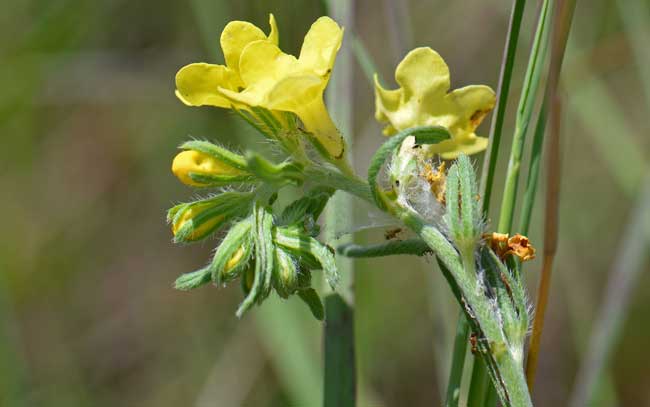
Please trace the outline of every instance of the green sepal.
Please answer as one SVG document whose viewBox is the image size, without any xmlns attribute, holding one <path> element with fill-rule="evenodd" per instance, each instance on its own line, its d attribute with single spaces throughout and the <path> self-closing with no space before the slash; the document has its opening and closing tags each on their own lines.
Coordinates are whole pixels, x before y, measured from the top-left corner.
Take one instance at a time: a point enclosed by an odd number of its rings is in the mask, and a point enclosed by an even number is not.
<svg viewBox="0 0 650 407">
<path fill-rule="evenodd" d="M 312 287 L 307 289 L 301 290 L 298 291 L 298 295 L 301 299 L 309 308 L 312 314 L 317 320 L 322 321 L 324 318 L 324 308 L 321 300 L 316 291 Z"/>
<path fill-rule="evenodd" d="M 474 169 L 467 155 L 461 154 L 448 171 L 446 187 L 446 210 L 445 221 L 454 242 L 460 251 L 467 254 L 473 252 L 481 237 L 483 224 L 481 214 L 481 207 Z"/>
<path fill-rule="evenodd" d="M 274 263 L 274 251 L 272 234 L 273 224 L 273 218 L 269 209 L 258 202 L 254 207 L 253 218 L 253 240 L 255 248 L 255 260 L 254 277 L 252 285 L 244 300 L 240 305 L 236 313 L 239 318 L 256 303 L 260 304 L 270 293 L 272 286 L 272 279 Z"/>
<path fill-rule="evenodd" d="M 193 272 L 183 274 L 177 278 L 174 284 L 174 288 L 180 290 L 184 291 L 188 291 L 192 289 L 197 288 L 211 281 L 211 271 L 209 265 L 203 268 Z"/>
<path fill-rule="evenodd" d="M 242 155 L 233 152 L 227 149 L 206 141 L 196 140 L 190 140 L 180 145 L 179 148 L 185 150 L 194 150 L 209 155 L 226 164 L 232 167 L 243 171 L 247 171 L 246 161 Z"/>
<path fill-rule="evenodd" d="M 276 139 L 283 127 L 276 117 L 268 110 L 264 108 L 260 107 L 252 107 L 252 111 L 258 120 L 258 123 L 263 124 L 268 130 L 273 137 Z"/>
<path fill-rule="evenodd" d="M 334 289 L 338 283 L 340 277 L 336 265 L 334 254 L 329 248 L 318 241 L 314 238 L 306 234 L 295 227 L 276 227 L 274 235 L 274 242 L 279 245 L 287 249 L 301 261 L 313 269 L 320 267 L 323 271 L 328 284 Z M 319 265 L 314 266 L 312 259 L 315 259 Z"/>
<path fill-rule="evenodd" d="M 250 171 L 261 180 L 267 183 L 279 186 L 289 184 L 300 185 L 304 181 L 303 168 L 301 164 L 295 162 L 289 161 L 278 164 L 274 164 L 258 154 L 250 151 L 246 153 L 246 161 Z"/>
<path fill-rule="evenodd" d="M 253 227 L 252 216 L 239 222 L 232 226 L 224 238 L 215 252 L 210 268 L 212 279 L 217 285 L 231 281 L 237 277 L 242 271 L 246 269 L 252 253 L 253 239 L 251 233 Z M 233 256 L 240 248 L 244 249 L 243 256 L 236 265 L 229 270 L 225 270 L 227 264 Z"/>
<path fill-rule="evenodd" d="M 187 243 L 201 240 L 209 236 L 226 224 L 236 218 L 244 215 L 248 212 L 252 195 L 251 193 L 232 192 L 225 192 L 214 197 L 193 202 L 180 204 L 175 206 L 168 211 L 167 218 L 170 223 L 174 224 L 178 223 L 187 212 L 193 210 L 200 210 L 189 220 L 185 221 L 183 225 L 177 230 L 173 239 L 175 243 L 183 242 Z M 194 232 L 207 222 L 213 220 L 216 216 L 221 218 L 211 226 L 202 231 L 199 235 L 192 236 Z"/>
<path fill-rule="evenodd" d="M 327 187 L 315 187 L 307 192 L 303 197 L 293 202 L 284 209 L 277 222 L 280 225 L 289 225 L 306 220 L 305 217 L 311 217 L 314 222 L 319 218 L 327 203 L 335 191 L 334 189 Z"/>
<path fill-rule="evenodd" d="M 299 284 L 299 268 L 297 260 L 292 257 L 286 250 L 281 247 L 275 246 L 274 252 L 275 258 L 275 262 L 273 272 L 273 284 L 278 294 L 285 299 L 295 292 Z"/>
<path fill-rule="evenodd" d="M 226 175 L 204 174 L 192 172 L 187 172 L 190 179 L 197 183 L 202 184 L 199 188 L 208 187 L 206 188 L 225 186 L 241 183 L 253 183 L 258 181 L 258 179 L 252 175 Z"/>
</svg>

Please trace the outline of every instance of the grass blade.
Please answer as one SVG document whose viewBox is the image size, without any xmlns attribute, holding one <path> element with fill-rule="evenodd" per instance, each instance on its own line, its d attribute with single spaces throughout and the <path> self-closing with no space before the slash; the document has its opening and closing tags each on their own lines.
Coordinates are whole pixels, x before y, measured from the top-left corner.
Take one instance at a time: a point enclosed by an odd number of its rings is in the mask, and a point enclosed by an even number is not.
<svg viewBox="0 0 650 407">
<path fill-rule="evenodd" d="M 487 215 L 489 211 L 492 189 L 494 181 L 494 177 L 505 116 L 509 91 L 511 82 L 519 35 L 526 0 L 514 0 L 509 26 L 508 34 L 506 40 L 505 50 L 503 55 L 497 95 L 497 103 L 494 116 L 491 125 L 489 137 L 489 147 L 485 155 L 480 188 L 483 198 L 483 212 Z"/>
<path fill-rule="evenodd" d="M 539 14 L 538 23 L 525 76 L 524 83 L 518 106 L 515 128 L 506 177 L 499 219 L 498 231 L 502 233 L 510 233 L 511 229 L 517 195 L 519 175 L 526 136 L 536 98 L 543 66 L 548 34 L 548 25 L 551 6 L 550 0 L 544 0 Z"/>
<path fill-rule="evenodd" d="M 544 317 L 548 300 L 553 259 L 554 259 L 557 243 L 560 165 L 559 161 L 560 153 L 560 143 L 559 139 L 561 110 L 557 93 L 560 73 L 573 16 L 577 0 L 559 0 L 554 15 L 552 48 L 547 89 L 548 100 L 551 104 L 551 130 L 548 141 L 547 180 L 547 198 L 546 202 L 544 252 L 542 271 L 539 284 L 535 309 L 535 313 L 526 369 L 528 387 L 532 393 L 544 322 Z"/>
<path fill-rule="evenodd" d="M 325 309 L 327 322 L 325 326 L 325 370 L 324 407 L 354 407 L 356 403 L 356 368 L 354 342 L 354 320 L 352 307 L 339 295 L 335 293 L 328 295 L 325 299 Z"/>
</svg>

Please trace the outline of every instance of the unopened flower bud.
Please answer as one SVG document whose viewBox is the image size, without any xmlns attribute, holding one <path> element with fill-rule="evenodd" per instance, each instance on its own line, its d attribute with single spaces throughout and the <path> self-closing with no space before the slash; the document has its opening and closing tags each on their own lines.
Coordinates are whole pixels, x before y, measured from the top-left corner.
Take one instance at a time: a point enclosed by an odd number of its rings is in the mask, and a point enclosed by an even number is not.
<svg viewBox="0 0 650 407">
<path fill-rule="evenodd" d="M 174 159 L 172 165 L 172 172 L 178 177 L 180 181 L 187 185 L 199 187 L 221 185 L 233 182 L 243 181 L 250 177 L 248 173 L 232 166 L 214 156 L 199 151 L 191 150 L 180 152 Z"/>
<path fill-rule="evenodd" d="M 172 231 L 175 237 L 175 241 L 189 242 L 199 240 L 206 237 L 230 220 L 247 212 L 251 195 L 250 193 L 227 192 L 210 199 L 177 205 L 169 210 L 168 215 L 168 220 L 172 226 Z"/>
</svg>

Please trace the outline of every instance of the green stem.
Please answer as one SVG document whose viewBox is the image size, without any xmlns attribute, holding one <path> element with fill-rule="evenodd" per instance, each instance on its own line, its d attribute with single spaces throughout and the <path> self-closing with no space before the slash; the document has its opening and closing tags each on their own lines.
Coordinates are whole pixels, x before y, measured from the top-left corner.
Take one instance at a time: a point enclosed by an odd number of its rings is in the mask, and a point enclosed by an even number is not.
<svg viewBox="0 0 650 407">
<path fill-rule="evenodd" d="M 374 200 L 367 182 L 355 176 L 351 176 L 340 173 L 318 165 L 312 165 L 304 169 L 305 180 L 311 182 L 338 190 L 343 190 L 361 199 L 374 204 Z"/>
<path fill-rule="evenodd" d="M 521 167 L 521 160 L 525 143 L 525 139 L 536 98 L 543 66 L 548 34 L 548 25 L 550 10 L 550 0 L 544 0 L 542 6 L 525 76 L 522 92 L 519 102 L 515 127 L 503 195 L 499 219 L 498 231 L 504 233 L 510 233 L 512 225 L 517 194 L 519 176 Z"/>
<path fill-rule="evenodd" d="M 535 130 L 526 186 L 520 220 L 520 233 L 527 236 L 528 235 L 537 189 L 542 157 L 544 136 L 546 128 L 547 118 L 547 108 L 548 100 L 546 95 L 539 113 Z"/>
<path fill-rule="evenodd" d="M 486 393 L 489 386 L 489 379 L 486 365 L 482 358 L 477 356 L 474 361 L 474 365 L 471 378 L 467 406 L 470 407 L 484 407 Z"/>
<path fill-rule="evenodd" d="M 450 370 L 449 379 L 446 396 L 446 407 L 458 407 L 460 399 L 461 381 L 464 368 L 467 344 L 470 328 L 470 326 L 463 310 L 459 314 L 457 324 Z"/>
<path fill-rule="evenodd" d="M 473 326 L 479 337 L 486 339 L 477 343 L 484 357 L 493 382 L 497 388 L 500 397 L 505 406 L 527 407 L 532 405 L 519 355 L 516 349 L 511 349 L 501 329 L 489 303 L 477 285 L 475 276 L 470 276 L 465 268 L 457 251 L 441 232 L 433 226 L 428 225 L 414 212 L 390 205 L 389 211 L 420 236 L 430 247 L 451 276 L 450 282 L 459 302 Z"/>
<path fill-rule="evenodd" d="M 409 239 L 405 240 L 397 240 L 379 244 L 364 246 L 358 245 L 351 243 L 339 246 L 337 250 L 338 253 L 347 257 L 359 258 L 380 257 L 392 255 L 407 254 L 419 256 L 423 256 L 424 254 L 431 253 L 429 246 L 422 239 Z"/>
<path fill-rule="evenodd" d="M 325 308 L 327 319 L 325 326 L 325 341 L 324 345 L 325 361 L 325 370 L 324 407 L 354 407 L 356 403 L 356 369 L 354 343 L 353 308 L 339 295 L 334 293 L 328 295 L 325 299 Z"/>
<path fill-rule="evenodd" d="M 514 0 L 509 26 L 509 29 L 502 61 L 497 96 L 497 105 L 495 111 L 495 116 L 491 124 L 491 128 L 489 138 L 489 148 L 485 155 L 481 181 L 481 191 L 483 191 L 483 211 L 486 216 L 489 210 L 492 189 L 494 181 L 494 177 L 505 116 L 508 97 L 512 76 L 520 29 L 524 11 L 526 0 Z"/>
</svg>

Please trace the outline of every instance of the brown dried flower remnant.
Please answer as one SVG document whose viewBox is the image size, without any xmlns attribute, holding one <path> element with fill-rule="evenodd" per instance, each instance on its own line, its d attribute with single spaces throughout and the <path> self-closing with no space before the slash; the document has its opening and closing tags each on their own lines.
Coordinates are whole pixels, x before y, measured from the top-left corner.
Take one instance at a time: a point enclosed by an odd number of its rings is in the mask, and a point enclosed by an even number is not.
<svg viewBox="0 0 650 407">
<path fill-rule="evenodd" d="M 531 260 L 535 258 L 536 249 L 531 245 L 528 238 L 518 233 L 511 237 L 507 234 L 494 232 L 491 234 L 484 235 L 491 248 L 499 258 L 504 259 L 509 255 L 513 255 L 517 257 L 522 261 Z"/>
<path fill-rule="evenodd" d="M 442 162 L 435 171 L 431 164 L 426 163 L 423 171 L 421 175 L 426 179 L 430 186 L 432 194 L 435 196 L 436 200 L 442 204 L 445 204 L 446 179 L 445 166 L 445 162 Z"/>
</svg>

